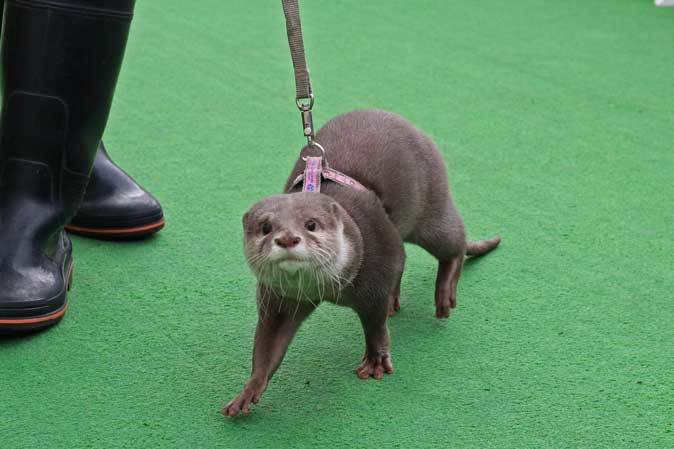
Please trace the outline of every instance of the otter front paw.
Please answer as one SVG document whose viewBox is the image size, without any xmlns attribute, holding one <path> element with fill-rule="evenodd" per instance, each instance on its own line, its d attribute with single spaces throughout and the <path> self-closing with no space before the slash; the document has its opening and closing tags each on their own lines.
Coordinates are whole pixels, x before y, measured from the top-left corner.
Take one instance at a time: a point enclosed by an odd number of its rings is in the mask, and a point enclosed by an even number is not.
<svg viewBox="0 0 674 449">
<path fill-rule="evenodd" d="M 258 403 L 261 396 L 264 391 L 264 386 L 259 383 L 249 381 L 240 394 L 223 407 L 221 413 L 225 416 L 233 417 L 239 415 L 240 413 L 247 414 L 250 412 L 250 405 Z"/>
<path fill-rule="evenodd" d="M 362 364 L 355 369 L 357 376 L 361 379 L 368 379 L 369 377 L 373 377 L 378 380 L 382 379 L 384 377 L 384 373 L 389 374 L 393 374 L 393 366 L 391 360 L 390 354 L 386 353 L 381 353 L 373 356 L 366 354 L 364 355 Z"/>
</svg>

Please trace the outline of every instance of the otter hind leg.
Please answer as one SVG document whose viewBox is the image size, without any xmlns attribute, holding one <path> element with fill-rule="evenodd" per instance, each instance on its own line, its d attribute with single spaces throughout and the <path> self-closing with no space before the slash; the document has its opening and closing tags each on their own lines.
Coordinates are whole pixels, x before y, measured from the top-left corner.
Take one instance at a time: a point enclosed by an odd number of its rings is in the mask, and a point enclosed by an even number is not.
<svg viewBox="0 0 674 449">
<path fill-rule="evenodd" d="M 400 309 L 400 294 L 403 271 L 401 270 L 397 280 L 396 286 L 394 288 L 392 292 L 389 296 L 389 302 L 388 317 L 394 316 Z"/>
<path fill-rule="evenodd" d="M 466 252 L 466 238 L 464 226 L 458 213 L 451 205 L 448 209 L 432 217 L 425 217 L 417 228 L 418 232 L 413 235 L 410 241 L 419 245 L 435 257 L 439 261 L 436 281 L 435 292 L 436 318 L 449 318 L 450 309 L 455 308 L 457 304 L 457 286 L 461 273 Z"/>
<path fill-rule="evenodd" d="M 448 318 L 450 313 L 450 309 L 456 308 L 457 302 L 457 286 L 461 274 L 463 263 L 463 255 L 458 255 L 447 261 L 439 261 L 436 282 L 435 292 L 436 318 Z"/>
</svg>

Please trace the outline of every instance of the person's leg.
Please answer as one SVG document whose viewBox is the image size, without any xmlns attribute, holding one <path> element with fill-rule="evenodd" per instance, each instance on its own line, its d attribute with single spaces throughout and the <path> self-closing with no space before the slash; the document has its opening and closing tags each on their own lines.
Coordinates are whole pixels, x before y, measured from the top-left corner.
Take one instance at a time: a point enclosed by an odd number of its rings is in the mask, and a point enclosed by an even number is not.
<svg viewBox="0 0 674 449">
<path fill-rule="evenodd" d="M 165 224 L 162 207 L 155 197 L 141 186 L 112 160 L 101 141 L 98 149 L 84 198 L 76 214 L 66 228 L 71 233 L 102 239 L 118 240 L 148 237 L 162 229 Z M 4 0 L 0 0 L 0 30 L 1 32 Z"/>
<path fill-rule="evenodd" d="M 63 228 L 74 216 L 82 200 L 107 119 L 124 51 L 135 0 L 5 0 L 0 58 L 1 68 L 2 109 L 0 116 L 0 332 L 41 329 L 56 322 L 65 314 L 67 290 L 72 272 L 71 244 Z"/>
</svg>

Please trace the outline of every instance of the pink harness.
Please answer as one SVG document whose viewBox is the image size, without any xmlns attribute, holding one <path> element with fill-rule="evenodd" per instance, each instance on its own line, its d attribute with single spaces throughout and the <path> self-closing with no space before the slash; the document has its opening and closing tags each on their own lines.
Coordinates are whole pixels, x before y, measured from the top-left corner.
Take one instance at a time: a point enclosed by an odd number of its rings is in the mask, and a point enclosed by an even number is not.
<svg viewBox="0 0 674 449">
<path fill-rule="evenodd" d="M 305 157 L 306 164 L 304 172 L 295 179 L 291 188 L 293 188 L 303 182 L 303 192 L 320 192 L 322 178 L 362 191 L 367 191 L 368 189 L 354 179 L 343 173 L 323 165 L 323 157 Z"/>
</svg>

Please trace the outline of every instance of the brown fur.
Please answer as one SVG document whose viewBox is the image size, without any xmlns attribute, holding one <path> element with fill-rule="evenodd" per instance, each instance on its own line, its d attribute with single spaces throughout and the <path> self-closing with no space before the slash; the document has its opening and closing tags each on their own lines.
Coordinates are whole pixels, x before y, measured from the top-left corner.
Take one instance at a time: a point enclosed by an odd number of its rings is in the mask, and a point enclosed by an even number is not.
<svg viewBox="0 0 674 449">
<path fill-rule="evenodd" d="M 251 403 L 256 403 L 279 364 L 294 334 L 302 322 L 323 299 L 350 307 L 359 315 L 366 339 L 365 357 L 356 372 L 360 378 L 380 378 L 393 371 L 386 320 L 399 308 L 400 281 L 404 265 L 404 242 L 419 244 L 439 260 L 435 298 L 437 318 L 445 318 L 456 304 L 456 289 L 465 255 L 483 255 L 498 245 L 501 238 L 467 243 L 463 222 L 450 197 L 446 171 L 442 157 L 431 140 L 406 120 L 394 114 L 379 110 L 363 110 L 344 114 L 328 122 L 316 135 L 316 140 L 326 149 L 326 158 L 330 166 L 351 176 L 370 190 L 364 192 L 325 181 L 320 193 L 300 193 L 300 187 L 291 188 L 292 182 L 304 169 L 303 156 L 318 154 L 315 148 L 305 146 L 292 171 L 285 188 L 286 194 L 269 197 L 254 205 L 244 217 L 246 255 L 259 280 L 258 291 L 259 322 L 256 332 L 252 375 L 241 393 L 225 406 L 223 414 L 230 416 L 248 412 Z M 268 261 L 274 251 L 300 241 L 308 249 L 308 260 L 291 276 Z M 320 254 L 338 249 L 336 236 L 342 228 L 350 249 L 347 266 L 340 271 L 338 280 L 323 275 L 330 263 L 320 258 Z"/>
</svg>

